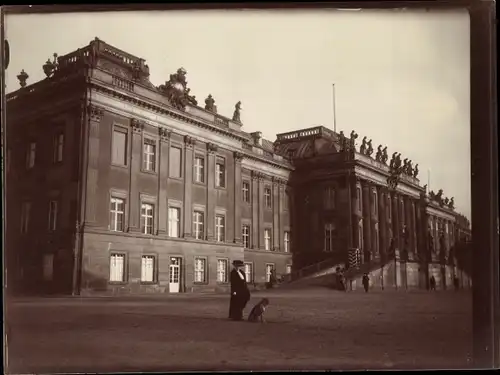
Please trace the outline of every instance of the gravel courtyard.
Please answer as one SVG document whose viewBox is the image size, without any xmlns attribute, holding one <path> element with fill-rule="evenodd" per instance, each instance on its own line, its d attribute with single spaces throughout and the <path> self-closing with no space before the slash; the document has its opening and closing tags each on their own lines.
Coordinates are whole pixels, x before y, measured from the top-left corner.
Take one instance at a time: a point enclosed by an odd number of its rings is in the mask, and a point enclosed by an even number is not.
<svg viewBox="0 0 500 375">
<path fill-rule="evenodd" d="M 228 321 L 228 295 L 190 295 L 105 298 L 81 298 L 17 299 L 9 304 L 11 332 L 8 350 L 8 373 L 100 372 L 198 370 L 236 370 L 343 369 L 464 368 L 471 365 L 470 356 L 472 345 L 471 294 L 466 292 L 381 292 L 365 294 L 361 292 L 344 293 L 325 289 L 255 292 L 246 310 L 246 314 L 260 298 L 267 296 L 271 303 L 267 316 L 268 324 Z"/>
</svg>

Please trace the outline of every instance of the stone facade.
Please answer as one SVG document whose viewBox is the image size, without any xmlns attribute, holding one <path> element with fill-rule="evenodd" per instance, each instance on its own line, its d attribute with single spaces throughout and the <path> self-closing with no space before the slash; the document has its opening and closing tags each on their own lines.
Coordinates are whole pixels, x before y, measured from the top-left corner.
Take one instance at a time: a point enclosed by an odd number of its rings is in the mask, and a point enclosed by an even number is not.
<svg viewBox="0 0 500 375">
<path fill-rule="evenodd" d="M 247 277 L 256 288 L 264 285 L 272 267 L 281 276 L 293 271 L 324 260 L 346 262 L 349 249 L 360 249 L 363 263 L 387 259 L 397 250 L 401 255 L 401 262 L 388 262 L 379 279 L 414 287 L 425 287 L 430 274 L 436 274 L 436 280 L 446 280 L 446 272 L 437 273 L 435 269 L 450 268 L 448 278 L 457 273 L 455 243 L 470 236 L 467 220 L 453 211 L 453 202 L 443 201 L 442 192 L 428 195 L 407 161 L 395 187 L 389 182 L 394 168 L 380 148 L 374 158 L 370 140 L 357 150 L 354 131 L 348 139 L 321 126 L 278 135 L 275 143 L 261 138 L 261 132 L 247 133 L 242 129 L 241 102 L 236 103 L 232 119 L 218 114 L 212 95 L 205 100 L 205 108 L 200 107 L 187 86 L 186 71 L 181 68 L 163 85 L 156 87 L 149 81 L 149 69 L 144 60 L 96 39 L 87 46 L 42 66 L 48 78 L 26 86 L 27 75 L 20 75 L 21 89 L 7 96 L 7 247 L 8 283 L 12 292 L 77 294 L 160 293 L 226 291 L 231 262 L 239 258 L 247 263 Z"/>
</svg>

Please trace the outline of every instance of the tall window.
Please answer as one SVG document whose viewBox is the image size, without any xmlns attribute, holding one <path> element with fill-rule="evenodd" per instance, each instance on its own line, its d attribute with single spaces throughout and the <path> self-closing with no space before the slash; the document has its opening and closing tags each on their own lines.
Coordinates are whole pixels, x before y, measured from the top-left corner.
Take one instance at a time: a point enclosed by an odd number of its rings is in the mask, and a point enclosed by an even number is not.
<svg viewBox="0 0 500 375">
<path fill-rule="evenodd" d="M 57 201 L 56 201 L 50 201 L 49 204 L 49 219 L 48 217 L 49 225 L 49 230 L 51 231 L 55 231 L 57 226 L 58 203 Z"/>
<path fill-rule="evenodd" d="M 143 169 L 146 171 L 154 172 L 156 169 L 156 143 L 155 141 L 151 139 L 145 138 L 144 140 L 143 151 Z"/>
<path fill-rule="evenodd" d="M 390 221 L 392 217 L 392 201 L 390 195 L 388 195 L 387 198 L 387 207 L 386 205 L 387 213 L 387 217 Z"/>
<path fill-rule="evenodd" d="M 206 259 L 204 258 L 195 258 L 194 267 L 195 275 L 194 282 L 199 283 L 205 283 L 206 281 Z"/>
<path fill-rule="evenodd" d="M 271 188 L 269 187 L 265 187 L 264 192 L 264 199 L 265 207 L 267 208 L 271 208 L 272 206 L 272 197 Z"/>
<path fill-rule="evenodd" d="M 179 178 L 182 176 L 181 169 L 182 159 L 181 152 L 181 148 L 176 147 L 172 147 L 170 148 L 169 169 L 169 175 L 170 177 Z"/>
<path fill-rule="evenodd" d="M 111 216 L 110 225 L 110 229 L 113 231 L 117 231 L 122 232 L 124 229 L 124 220 L 125 202 L 123 199 L 111 197 L 111 207 L 110 212 Z"/>
<path fill-rule="evenodd" d="M 286 265 L 286 274 L 291 274 L 292 272 L 292 266 L 290 265 Z"/>
<path fill-rule="evenodd" d="M 290 232 L 286 231 L 284 233 L 284 251 L 286 252 L 290 252 Z"/>
<path fill-rule="evenodd" d="M 194 238 L 199 240 L 203 239 L 204 227 L 204 213 L 199 211 L 194 211 L 193 216 L 193 218 Z"/>
<path fill-rule="evenodd" d="M 53 162 L 55 163 L 62 162 L 63 160 L 64 139 L 64 133 L 60 133 L 54 136 L 53 145 Z"/>
<path fill-rule="evenodd" d="M 242 188 L 242 198 L 244 202 L 249 203 L 250 203 L 250 183 L 246 181 L 243 181 Z"/>
<path fill-rule="evenodd" d="M 243 225 L 242 230 L 242 236 L 243 244 L 244 248 L 250 248 L 250 226 L 248 225 Z"/>
<path fill-rule="evenodd" d="M 252 263 L 245 263 L 244 266 L 244 270 L 246 282 L 249 283 L 253 282 L 253 267 Z"/>
<path fill-rule="evenodd" d="M 194 172 L 195 182 L 202 183 L 204 183 L 205 169 L 205 162 L 203 157 L 197 156 L 195 158 L 194 168 Z"/>
<path fill-rule="evenodd" d="M 174 237 L 176 238 L 180 236 L 180 209 L 176 207 L 169 207 L 168 216 L 169 214 L 169 224 L 168 233 L 169 237 Z"/>
<path fill-rule="evenodd" d="M 154 220 L 154 205 L 146 203 L 142 203 L 141 206 L 141 232 L 144 234 L 153 234 Z"/>
<path fill-rule="evenodd" d="M 125 280 L 125 255 L 123 254 L 111 254 L 110 259 L 110 281 L 113 282 L 124 282 Z"/>
<path fill-rule="evenodd" d="M 29 202 L 24 202 L 22 203 L 21 212 L 21 233 L 27 233 L 28 231 L 29 223 L 30 219 L 31 203 Z"/>
<path fill-rule="evenodd" d="M 372 190 L 372 210 L 373 214 L 377 216 L 378 214 L 378 197 L 377 192 L 376 190 Z"/>
<path fill-rule="evenodd" d="M 335 207 L 335 203 L 336 197 L 335 192 L 336 194 L 335 188 L 330 186 L 331 187 L 326 187 L 324 191 L 324 200 L 325 208 L 328 209 L 334 209 Z"/>
<path fill-rule="evenodd" d="M 35 166 L 36 154 L 36 143 L 34 142 L 30 142 L 28 148 L 26 158 L 26 168 L 29 169 L 33 168 Z"/>
<path fill-rule="evenodd" d="M 226 259 L 218 259 L 217 262 L 217 282 L 223 283 L 227 283 L 228 281 L 228 271 L 227 273 L 228 267 L 228 260 Z"/>
<path fill-rule="evenodd" d="M 333 223 L 332 223 L 326 223 L 325 226 L 325 245 L 324 249 L 328 252 L 332 252 L 334 249 L 335 226 Z"/>
<path fill-rule="evenodd" d="M 274 270 L 274 264 L 266 264 L 266 282 L 270 282 L 271 276 Z"/>
<path fill-rule="evenodd" d="M 143 255 L 141 258 L 141 282 L 147 282 L 151 283 L 154 282 L 155 257 L 150 255 Z"/>
<path fill-rule="evenodd" d="M 271 230 L 269 229 L 265 229 L 264 232 L 264 238 L 265 250 L 271 250 Z"/>
<path fill-rule="evenodd" d="M 215 221 L 216 227 L 216 241 L 220 242 L 224 242 L 225 240 L 225 217 L 222 215 L 216 215 Z"/>
<path fill-rule="evenodd" d="M 117 165 L 121 165 L 123 166 L 127 165 L 127 132 L 124 130 L 114 129 L 113 133 L 112 156 L 112 163 Z"/>
<path fill-rule="evenodd" d="M 358 186 L 356 189 L 357 195 L 358 212 L 362 212 L 362 194 L 361 187 Z"/>
<path fill-rule="evenodd" d="M 363 249 L 363 244 L 364 246 L 363 239 L 363 223 L 361 218 L 358 223 L 358 243 L 359 249 Z"/>
<path fill-rule="evenodd" d="M 225 162 L 223 158 L 219 157 L 217 157 L 216 162 L 216 187 L 225 187 Z"/>
</svg>

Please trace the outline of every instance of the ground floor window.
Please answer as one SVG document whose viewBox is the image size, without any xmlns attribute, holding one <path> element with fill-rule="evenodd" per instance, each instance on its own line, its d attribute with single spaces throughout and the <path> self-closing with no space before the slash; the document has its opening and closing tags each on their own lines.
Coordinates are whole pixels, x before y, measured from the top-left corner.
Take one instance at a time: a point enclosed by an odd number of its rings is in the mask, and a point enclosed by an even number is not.
<svg viewBox="0 0 500 375">
<path fill-rule="evenodd" d="M 244 268 L 245 278 L 247 283 L 252 283 L 253 281 L 253 264 L 251 263 L 246 263 L 244 264 Z"/>
<path fill-rule="evenodd" d="M 204 258 L 195 258 L 194 267 L 195 275 L 194 282 L 199 283 L 205 283 L 206 281 L 206 259 Z"/>
<path fill-rule="evenodd" d="M 290 265 L 286 265 L 286 274 L 291 274 L 292 270 L 292 266 Z"/>
<path fill-rule="evenodd" d="M 111 254 L 110 259 L 110 281 L 113 282 L 124 282 L 125 278 L 125 255 L 123 254 Z"/>
<path fill-rule="evenodd" d="M 151 283 L 154 282 L 155 266 L 155 257 L 151 255 L 144 255 L 141 259 L 141 282 Z"/>
<path fill-rule="evenodd" d="M 228 281 L 228 274 L 227 269 L 228 271 L 228 260 L 226 259 L 218 259 L 217 262 L 217 282 L 222 283 L 227 283 Z"/>
<path fill-rule="evenodd" d="M 275 267 L 274 264 L 266 264 L 266 282 L 270 282 L 271 278 L 271 276 L 274 272 Z"/>
</svg>

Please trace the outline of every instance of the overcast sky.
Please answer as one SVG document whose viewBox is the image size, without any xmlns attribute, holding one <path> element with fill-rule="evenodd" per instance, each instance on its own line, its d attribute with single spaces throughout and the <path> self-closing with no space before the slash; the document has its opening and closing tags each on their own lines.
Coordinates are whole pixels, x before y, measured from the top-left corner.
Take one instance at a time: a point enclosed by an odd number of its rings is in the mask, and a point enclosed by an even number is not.
<svg viewBox="0 0 500 375">
<path fill-rule="evenodd" d="M 275 134 L 322 124 L 333 129 L 332 83 L 335 83 L 337 131 L 343 130 L 348 135 L 353 128 L 362 137 L 372 138 L 374 147 L 379 144 L 388 145 L 389 156 L 396 150 L 419 164 L 421 185 L 427 184 L 430 169 L 430 188 L 435 191 L 442 187 L 445 196 L 455 196 L 456 208 L 470 218 L 470 98 L 469 17 L 467 12 L 363 11 L 208 11 L 138 12 L 93 14 L 25 15 L 6 16 L 6 35 L 11 47 L 11 63 L 6 73 L 7 93 L 18 89 L 17 75 L 23 68 L 30 76 L 28 84 L 45 78 L 41 65 L 55 52 L 62 55 L 86 46 L 95 36 L 118 48 L 145 59 L 150 68 L 152 84 L 162 84 L 181 66 L 187 70 L 188 85 L 202 106 L 209 92 L 215 98 L 219 113 L 231 117 L 236 102 L 241 100 L 243 129 L 248 132 L 260 130 L 267 139 L 275 141 Z"/>
</svg>

